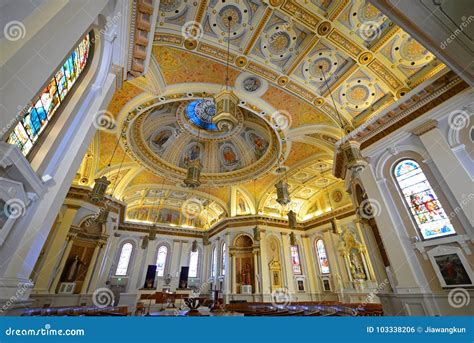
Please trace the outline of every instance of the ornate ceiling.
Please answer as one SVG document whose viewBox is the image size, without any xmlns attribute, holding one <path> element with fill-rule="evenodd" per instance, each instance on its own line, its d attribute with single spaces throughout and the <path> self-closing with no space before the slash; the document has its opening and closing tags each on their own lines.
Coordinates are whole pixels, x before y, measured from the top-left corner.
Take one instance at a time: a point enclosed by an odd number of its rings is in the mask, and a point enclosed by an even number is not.
<svg viewBox="0 0 474 343">
<path fill-rule="evenodd" d="M 270 0 L 198 1 L 168 0 L 160 3 L 151 62 L 146 75 L 124 83 L 114 96 L 105 116 L 114 122 L 104 130 L 99 130 L 90 147 L 75 180 L 78 185 L 92 187 L 95 177 L 106 175 L 113 181 L 109 189 L 113 195 L 127 204 L 126 221 L 156 222 L 189 228 L 208 229 L 222 218 L 259 213 L 267 216 L 282 217 L 291 207 L 302 222 L 351 203 L 343 184 L 331 175 L 334 145 L 343 133 L 361 125 L 412 89 L 445 67 L 430 53 L 371 5 L 361 0 Z M 233 132 L 224 134 L 199 127 L 212 109 L 212 96 L 222 90 L 225 82 L 228 16 L 231 20 L 229 83 L 240 100 L 239 124 Z M 201 156 L 203 163 L 203 184 L 196 191 L 181 187 L 185 174 L 184 162 L 194 156 Z M 274 184 L 281 178 L 288 182 L 293 202 L 283 209 L 276 201 Z M 117 139 L 119 143 L 111 162 Z"/>
</svg>

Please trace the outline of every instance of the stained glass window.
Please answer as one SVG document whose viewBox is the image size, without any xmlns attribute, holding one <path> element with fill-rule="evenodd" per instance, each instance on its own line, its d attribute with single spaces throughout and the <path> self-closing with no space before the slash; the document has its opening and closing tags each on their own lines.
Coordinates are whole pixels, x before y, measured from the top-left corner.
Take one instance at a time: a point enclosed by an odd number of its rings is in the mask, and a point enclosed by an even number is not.
<svg viewBox="0 0 474 343">
<path fill-rule="evenodd" d="M 217 249 L 215 246 L 212 251 L 211 269 L 211 277 L 216 277 L 217 265 Z"/>
<path fill-rule="evenodd" d="M 291 246 L 291 251 L 292 265 L 294 274 L 300 275 L 302 272 L 300 261 L 299 252 L 298 246 Z"/>
<path fill-rule="evenodd" d="M 396 165 L 394 172 L 397 182 L 400 188 L 406 203 L 424 239 L 430 239 L 455 234 L 456 232 L 440 202 L 425 175 L 417 162 L 413 160 L 403 160 Z"/>
<path fill-rule="evenodd" d="M 202 129 L 210 131 L 217 131 L 218 129 L 216 125 L 212 121 L 212 120 L 216 113 L 216 107 L 214 101 L 209 99 L 201 99 L 190 102 L 187 106 L 186 112 L 188 119 L 195 125 Z"/>
<path fill-rule="evenodd" d="M 165 271 L 166 262 L 168 250 L 169 249 L 165 246 L 160 246 L 158 250 L 157 258 L 156 262 L 157 268 L 157 276 L 163 276 Z"/>
<path fill-rule="evenodd" d="M 22 115 L 22 119 L 17 124 L 8 137 L 7 141 L 8 143 L 17 145 L 25 156 L 29 153 L 40 135 L 48 124 L 56 111 L 64 100 L 81 73 L 87 64 L 91 47 L 90 32 L 82 40 L 76 48 L 57 71 L 48 84 L 31 102 L 26 113 Z"/>
<path fill-rule="evenodd" d="M 120 276 L 126 276 L 127 274 L 128 269 L 132 252 L 133 250 L 133 245 L 130 243 L 125 243 L 122 247 L 115 274 L 115 275 Z"/>
<path fill-rule="evenodd" d="M 221 254 L 222 252 L 221 259 L 221 275 L 223 276 L 225 275 L 226 265 L 226 243 L 223 243 L 222 245 L 222 249 Z"/>
<path fill-rule="evenodd" d="M 329 263 L 328 261 L 324 243 L 321 239 L 316 242 L 317 255 L 321 273 L 324 274 L 329 274 L 330 272 Z"/>
<path fill-rule="evenodd" d="M 190 255 L 189 269 L 189 273 L 188 276 L 192 278 L 196 278 L 198 275 L 198 266 L 199 254 L 199 250 L 194 251 L 196 252 L 191 252 Z"/>
</svg>

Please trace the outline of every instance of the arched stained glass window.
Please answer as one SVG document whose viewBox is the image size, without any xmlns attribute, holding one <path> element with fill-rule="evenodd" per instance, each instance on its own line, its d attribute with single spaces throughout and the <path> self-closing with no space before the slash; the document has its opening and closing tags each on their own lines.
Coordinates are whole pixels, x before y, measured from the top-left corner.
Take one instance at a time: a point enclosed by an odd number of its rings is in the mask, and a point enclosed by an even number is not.
<svg viewBox="0 0 474 343">
<path fill-rule="evenodd" d="M 189 271 L 188 276 L 192 278 L 196 278 L 198 275 L 198 270 L 199 254 L 199 250 L 194 251 L 196 252 L 191 252 L 190 254 Z"/>
<path fill-rule="evenodd" d="M 324 274 L 329 274 L 330 272 L 329 262 L 328 261 L 324 243 L 320 238 L 316 243 L 317 255 L 321 273 Z"/>
<path fill-rule="evenodd" d="M 157 267 L 157 276 L 164 276 L 168 251 L 168 249 L 166 246 L 162 245 L 163 246 L 160 246 L 158 250 L 156 263 Z"/>
<path fill-rule="evenodd" d="M 404 198 L 405 202 L 409 209 L 424 239 L 430 239 L 455 234 L 455 230 L 433 189 L 419 165 L 416 161 L 407 159 L 400 162 L 395 166 L 394 172 L 396 180 Z"/>
<path fill-rule="evenodd" d="M 52 118 L 54 114 L 61 105 L 85 68 L 89 60 L 89 56 L 91 45 L 90 32 L 82 40 L 60 68 L 56 72 L 45 88 L 32 100 L 27 109 L 27 111 L 21 114 L 21 119 L 7 138 L 7 142 L 11 144 L 17 145 L 25 156 L 29 153 L 41 134 L 44 130 Z"/>
<path fill-rule="evenodd" d="M 226 253 L 226 243 L 224 243 L 222 244 L 221 255 L 221 275 L 223 276 L 225 275 L 226 267 L 226 260 L 227 262 Z"/>
<path fill-rule="evenodd" d="M 128 269 L 133 249 L 133 245 L 130 243 L 125 243 L 122 247 L 115 274 L 115 275 L 120 276 L 126 276 L 127 274 Z"/>
<path fill-rule="evenodd" d="M 303 274 L 302 273 L 301 265 L 300 261 L 299 250 L 297 245 L 293 246 L 291 246 L 291 251 L 292 265 L 294 274 L 299 275 Z"/>
<path fill-rule="evenodd" d="M 211 268 L 211 277 L 216 277 L 217 265 L 217 249 L 215 246 L 212 251 Z"/>
</svg>

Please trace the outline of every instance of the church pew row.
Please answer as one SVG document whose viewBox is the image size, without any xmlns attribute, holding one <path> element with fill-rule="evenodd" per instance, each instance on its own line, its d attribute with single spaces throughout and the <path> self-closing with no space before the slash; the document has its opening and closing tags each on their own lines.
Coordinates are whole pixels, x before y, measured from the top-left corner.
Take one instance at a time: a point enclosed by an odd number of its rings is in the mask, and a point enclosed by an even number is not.
<svg viewBox="0 0 474 343">
<path fill-rule="evenodd" d="M 324 301 L 322 302 L 303 302 L 293 303 L 286 305 L 275 305 L 271 303 L 260 302 L 244 303 L 239 303 L 229 304 L 224 307 L 227 311 L 243 313 L 246 316 L 262 316 L 285 315 L 325 316 L 383 316 L 383 310 L 381 304 L 349 303 L 344 303 L 332 301 Z"/>
<path fill-rule="evenodd" d="M 113 307 L 113 306 L 106 307 L 88 306 L 78 306 L 76 307 L 61 307 L 39 308 L 32 308 L 25 310 L 22 314 L 22 316 L 128 316 L 128 307 L 126 306 Z"/>
</svg>

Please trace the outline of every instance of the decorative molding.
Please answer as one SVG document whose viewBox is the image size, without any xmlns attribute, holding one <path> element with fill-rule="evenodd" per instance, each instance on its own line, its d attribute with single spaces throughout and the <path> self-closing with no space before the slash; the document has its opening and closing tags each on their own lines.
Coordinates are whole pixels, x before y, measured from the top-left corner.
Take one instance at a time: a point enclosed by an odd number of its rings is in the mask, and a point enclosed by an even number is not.
<svg viewBox="0 0 474 343">
<path fill-rule="evenodd" d="M 420 125 L 411 131 L 411 132 L 417 136 L 421 136 L 426 133 L 438 127 L 438 122 L 435 120 L 431 119 L 426 122 Z"/>
</svg>

